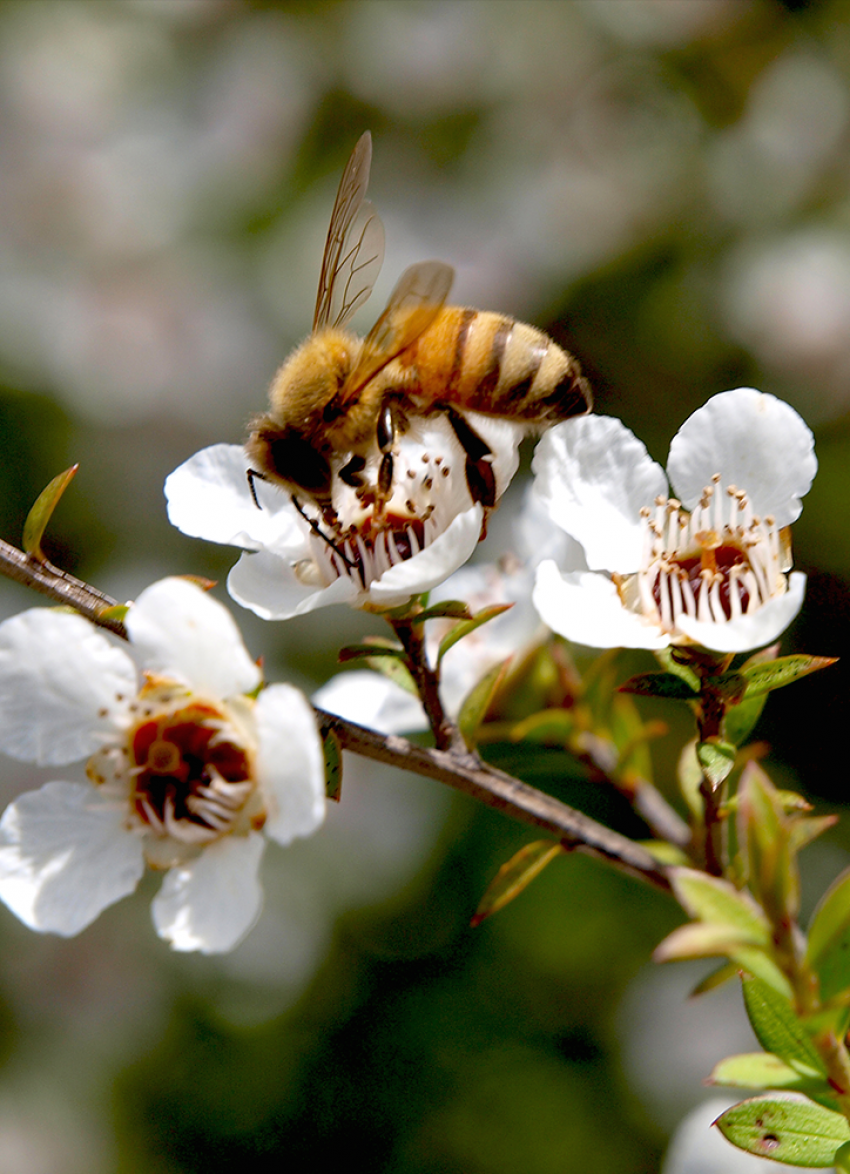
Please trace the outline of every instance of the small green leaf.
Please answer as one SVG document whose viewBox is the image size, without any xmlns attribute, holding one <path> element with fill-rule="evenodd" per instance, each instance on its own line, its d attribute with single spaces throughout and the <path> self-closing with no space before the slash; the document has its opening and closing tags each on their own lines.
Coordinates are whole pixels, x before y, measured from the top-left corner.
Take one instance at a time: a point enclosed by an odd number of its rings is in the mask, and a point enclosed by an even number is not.
<svg viewBox="0 0 850 1174">
<path fill-rule="evenodd" d="M 829 1110 L 840 1112 L 839 1103 L 828 1080 L 803 1078 L 797 1071 L 774 1054 L 759 1052 L 728 1057 L 717 1064 L 706 1082 L 720 1086 L 731 1086 L 743 1088 L 781 1090 L 801 1093 Z"/>
<path fill-rule="evenodd" d="M 459 622 L 442 640 L 439 647 L 437 659 L 438 667 L 445 654 L 460 640 L 482 625 L 511 609 L 513 604 L 505 604 L 493 605 L 478 612 L 471 619 Z"/>
<path fill-rule="evenodd" d="M 52 479 L 38 497 L 28 514 L 23 527 L 22 546 L 26 553 L 40 560 L 44 559 L 41 542 L 44 532 L 61 497 L 77 472 L 79 465 L 75 464 Z"/>
<path fill-rule="evenodd" d="M 554 708 L 541 711 L 518 722 L 511 728 L 510 735 L 512 741 L 528 740 L 544 744 L 562 746 L 566 744 L 575 729 L 575 719 L 572 710 L 560 708 Z"/>
<path fill-rule="evenodd" d="M 729 882 L 692 869 L 681 868 L 671 870 L 670 878 L 676 897 L 689 915 L 709 924 L 727 925 L 741 929 L 753 945 L 767 947 L 772 941 L 770 925 L 764 913 L 748 894 L 739 891 Z"/>
<path fill-rule="evenodd" d="M 377 642 L 365 642 L 361 644 L 345 646 L 339 650 L 338 663 L 344 663 L 358 659 L 392 657 L 403 661 L 407 659 L 405 651 L 400 647 L 393 644 L 382 645 Z"/>
<path fill-rule="evenodd" d="M 98 610 L 97 615 L 99 620 L 114 621 L 118 623 L 123 623 L 129 611 L 129 605 L 125 604 L 117 604 Z"/>
<path fill-rule="evenodd" d="M 697 699 L 698 693 L 692 688 L 688 682 L 679 676 L 669 672 L 654 672 L 635 675 L 627 681 L 619 686 L 618 692 L 647 696 L 652 696 L 670 699 L 693 701 Z"/>
<path fill-rule="evenodd" d="M 322 731 L 322 736 L 325 771 L 325 790 L 327 798 L 336 802 L 340 800 L 342 780 L 342 749 L 340 741 L 334 732 L 330 730 Z"/>
<path fill-rule="evenodd" d="M 496 876 L 487 889 L 470 923 L 474 928 L 488 917 L 502 909 L 524 890 L 552 859 L 563 852 L 562 846 L 557 842 L 545 840 L 531 843 L 525 846 L 500 868 Z"/>
<path fill-rule="evenodd" d="M 822 898 L 811 920 L 805 961 L 819 975 L 821 997 L 827 1001 L 850 987 L 850 868 L 839 876 Z"/>
<path fill-rule="evenodd" d="M 797 853 L 833 826 L 839 821 L 838 815 L 828 815 L 819 817 L 799 818 L 795 819 L 791 826 L 789 841 L 792 851 Z"/>
<path fill-rule="evenodd" d="M 478 729 L 485 716 L 495 694 L 504 677 L 512 658 L 510 657 L 492 668 L 470 691 L 462 704 L 457 723 L 466 743 L 470 748 L 474 747 Z"/>
<path fill-rule="evenodd" d="M 721 674 L 705 677 L 704 688 L 709 689 L 724 700 L 727 704 L 733 706 L 739 703 L 744 696 L 747 685 L 746 677 L 737 672 L 726 672 Z"/>
<path fill-rule="evenodd" d="M 751 733 L 761 715 L 767 700 L 767 693 L 750 698 L 746 697 L 738 704 L 730 706 L 725 713 L 723 721 L 723 731 L 726 739 L 736 746 L 740 746 L 744 743 Z"/>
<path fill-rule="evenodd" d="M 711 972 L 696 985 L 690 993 L 692 998 L 716 989 L 728 982 L 739 977 L 739 968 L 730 961 Z"/>
<path fill-rule="evenodd" d="M 428 607 L 414 616 L 410 617 L 410 622 L 418 624 L 434 619 L 442 618 L 466 621 L 473 618 L 466 603 L 461 601 L 453 600 L 447 600 Z"/>
<path fill-rule="evenodd" d="M 743 674 L 747 680 L 746 695 L 748 699 L 774 690 L 789 684 L 805 676 L 836 663 L 837 658 L 810 656 L 801 654 L 782 657 L 766 663 L 754 665 L 743 670 Z"/>
<path fill-rule="evenodd" d="M 786 1089 L 799 1090 L 804 1078 L 792 1067 L 775 1054 L 762 1052 L 730 1056 L 719 1062 L 708 1077 L 706 1082 L 714 1085 L 764 1089 Z M 823 1081 L 825 1089 L 830 1087 Z"/>
<path fill-rule="evenodd" d="M 824 1078 L 827 1074 L 826 1067 L 800 1020 L 795 1013 L 791 1002 L 755 976 L 743 976 L 742 983 L 744 1001 L 747 1014 L 756 1037 L 764 1049 L 778 1056 L 801 1075 L 810 1078 Z"/>
<path fill-rule="evenodd" d="M 692 693 L 699 694 L 701 687 L 700 677 L 691 666 L 684 650 L 674 650 L 673 645 L 655 653 L 656 658 L 667 671 L 678 677 L 691 687 Z"/>
<path fill-rule="evenodd" d="M 834 1156 L 834 1164 L 837 1174 L 850 1174 L 850 1142 L 847 1142 L 838 1149 Z"/>
<path fill-rule="evenodd" d="M 737 755 L 737 749 L 733 744 L 716 740 L 711 740 L 698 743 L 696 748 L 697 758 L 704 773 L 715 790 L 723 783 L 734 767 Z"/>
<path fill-rule="evenodd" d="M 742 946 L 753 945 L 746 931 L 741 928 L 728 925 L 710 924 L 696 922 L 687 924 L 676 929 L 662 941 L 653 953 L 653 960 L 657 963 L 708 957 L 731 956 Z"/>
<path fill-rule="evenodd" d="M 754 1098 L 734 1106 L 722 1114 L 715 1122 L 724 1137 L 739 1148 L 756 1155 L 794 1166 L 813 1167 L 831 1167 L 834 1163 L 837 1149 L 850 1139 L 850 1125 L 843 1116 L 808 1101 L 789 1098 L 788 1099 Z"/>
</svg>

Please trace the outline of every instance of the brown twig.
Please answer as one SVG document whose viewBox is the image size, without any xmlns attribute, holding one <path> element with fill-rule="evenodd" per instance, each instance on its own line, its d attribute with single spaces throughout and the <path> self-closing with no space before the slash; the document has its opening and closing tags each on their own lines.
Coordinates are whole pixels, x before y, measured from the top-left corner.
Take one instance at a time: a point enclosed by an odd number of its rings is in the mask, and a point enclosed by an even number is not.
<svg viewBox="0 0 850 1174">
<path fill-rule="evenodd" d="M 321 710 L 315 710 L 321 729 L 334 733 L 345 750 L 439 781 L 467 794 L 486 805 L 555 836 L 568 850 L 586 853 L 602 859 L 664 891 L 670 888 L 664 868 L 641 846 L 548 795 L 482 762 L 477 755 L 458 745 L 450 731 L 457 729 L 444 715 L 443 736 L 449 744 L 433 749 L 421 747 L 398 736 L 385 736 Z M 73 607 L 89 620 L 123 638 L 128 638 L 125 626 L 106 613 L 118 603 L 96 589 L 45 562 L 28 556 L 0 539 L 0 573 L 38 591 L 61 604 Z M 443 712 L 437 695 L 434 717 Z M 401 639 L 417 627 L 411 624 Z"/>
</svg>

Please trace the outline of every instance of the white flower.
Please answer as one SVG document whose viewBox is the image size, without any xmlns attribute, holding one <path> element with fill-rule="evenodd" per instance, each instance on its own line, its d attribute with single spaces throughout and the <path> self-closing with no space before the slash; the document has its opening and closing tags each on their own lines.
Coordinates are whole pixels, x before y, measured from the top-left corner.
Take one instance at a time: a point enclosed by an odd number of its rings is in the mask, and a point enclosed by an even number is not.
<svg viewBox="0 0 850 1174">
<path fill-rule="evenodd" d="M 539 566 L 533 599 L 542 618 L 556 632 L 591 647 L 632 647 L 659 649 L 671 644 L 696 644 L 718 652 L 737 653 L 768 644 L 786 628 L 802 606 L 806 576 L 790 571 L 790 544 L 786 528 L 798 517 L 817 468 L 812 434 L 798 414 L 784 402 L 748 387 L 716 395 L 686 421 L 672 442 L 666 473 L 649 457 L 643 445 L 616 419 L 594 415 L 558 426 L 545 435 L 534 456 L 535 486 L 553 521 L 582 545 L 585 566 L 574 565 L 565 573 L 551 560 Z M 677 496 L 669 497 L 668 478 Z"/>
<path fill-rule="evenodd" d="M 157 932 L 179 950 L 223 951 L 231 949 L 256 921 L 262 901 L 258 870 L 266 835 L 282 845 L 314 831 L 324 819 L 324 760 L 312 710 L 301 692 L 281 683 L 258 691 L 262 678 L 227 610 L 188 580 L 164 579 L 145 590 L 126 615 L 130 644 L 122 647 L 79 615 L 46 609 L 32 609 L 0 624 L 0 749 L 15 758 L 49 766 L 84 761 L 89 782 L 53 781 L 16 799 L 0 818 L 0 899 L 30 928 L 72 936 L 83 929 L 105 908 L 135 889 L 146 865 L 168 872 L 152 909 Z"/>
<path fill-rule="evenodd" d="M 471 632 L 450 648 L 441 663 L 440 696 L 448 716 L 456 720 L 464 699 L 475 685 L 491 668 L 533 644 L 545 631 L 531 600 L 535 566 L 540 557 L 562 551 L 567 545 L 566 536 L 552 527 L 533 495 L 528 495 L 519 515 L 513 521 L 509 543 L 522 557 L 509 553 L 494 562 L 463 567 L 429 595 L 429 605 L 448 600 L 463 600 L 473 613 L 498 604 L 511 604 L 510 609 Z M 391 679 L 366 669 L 339 673 L 313 694 L 313 702 L 323 709 L 386 734 L 405 733 L 428 729 L 428 722 L 419 699 Z M 431 665 L 435 663 L 441 639 L 455 626 L 451 620 L 429 620 L 426 627 L 426 650 Z"/>
<path fill-rule="evenodd" d="M 468 559 L 481 537 L 485 511 L 471 499 L 465 475 L 465 455 L 444 415 L 414 419 L 394 453 L 394 490 L 383 519 L 376 525 L 371 506 L 363 507 L 354 489 L 335 477 L 333 502 L 336 518 L 332 525 L 304 501 L 299 509 L 282 488 L 255 479 L 256 503 L 249 489 L 247 458 L 241 446 L 215 445 L 196 454 L 167 477 L 165 487 L 170 521 L 187 535 L 241 547 L 246 551 L 228 576 L 228 590 L 235 601 L 266 619 L 285 619 L 335 602 L 376 609 L 395 607 L 441 582 Z M 467 414 L 492 450 L 497 496 L 503 492 L 516 469 L 522 429 L 505 421 Z M 375 483 L 381 455 L 376 445 L 362 476 L 367 483 Z"/>
</svg>

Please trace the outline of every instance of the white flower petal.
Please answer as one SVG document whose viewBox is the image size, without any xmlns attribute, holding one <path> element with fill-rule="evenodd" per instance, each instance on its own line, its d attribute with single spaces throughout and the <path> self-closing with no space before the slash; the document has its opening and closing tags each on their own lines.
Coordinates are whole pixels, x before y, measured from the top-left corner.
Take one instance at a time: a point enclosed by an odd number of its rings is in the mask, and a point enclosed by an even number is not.
<svg viewBox="0 0 850 1174">
<path fill-rule="evenodd" d="M 589 416 L 565 422 L 549 430 L 537 445 L 532 464 L 536 489 L 554 522 L 583 545 L 589 568 L 627 573 L 638 569 L 643 541 L 639 517 L 641 508 L 652 504 L 657 495 L 666 495 L 668 487 L 664 471 L 650 458 L 644 445 L 617 419 L 603 416 Z"/>
<path fill-rule="evenodd" d="M 428 723 L 420 701 L 413 695 L 386 677 L 367 670 L 356 670 L 336 675 L 312 696 L 315 705 L 350 721 L 372 728 L 383 734 L 400 734 L 428 729 Z"/>
<path fill-rule="evenodd" d="M 562 575 L 553 561 L 544 561 L 538 568 L 532 599 L 542 619 L 554 631 L 577 643 L 596 648 L 622 647 L 652 649 L 665 648 L 670 640 L 659 628 L 624 608 L 613 582 L 604 575 L 587 572 Z"/>
<path fill-rule="evenodd" d="M 269 836 L 284 845 L 299 837 L 309 835 L 319 827 L 325 816 L 325 782 L 324 757 L 313 710 L 306 698 L 299 690 L 289 685 L 277 684 L 263 690 L 256 702 L 255 715 L 259 745 L 256 773 L 268 799 L 268 815 L 264 829 Z"/>
<path fill-rule="evenodd" d="M 213 697 L 224 698 L 252 691 L 261 681 L 261 672 L 248 654 L 239 631 L 230 613 L 196 584 L 177 578 L 167 578 L 147 588 L 130 608 L 125 622 L 134 648 L 139 656 L 142 667 L 169 676 L 177 676 L 195 690 Z"/>
<path fill-rule="evenodd" d="M 0 898 L 29 928 L 69 936 L 84 930 L 105 908 L 134 890 L 144 870 L 141 838 L 125 830 L 126 813 L 120 805 L 104 800 L 91 785 L 52 781 L 39 789 L 22 795 L 7 808 L 0 822 Z"/>
<path fill-rule="evenodd" d="M 229 574 L 227 582 L 228 592 L 235 601 L 266 620 L 287 619 L 334 603 L 352 603 L 358 596 L 358 590 L 350 579 L 339 578 L 326 588 L 308 586 L 299 581 L 289 563 L 271 551 L 261 550 L 254 553 L 242 555 Z"/>
<path fill-rule="evenodd" d="M 680 618 L 677 625 L 680 631 L 698 644 L 717 652 L 739 653 L 762 647 L 769 644 L 781 635 L 799 612 L 804 599 L 806 576 L 796 571 L 790 577 L 787 593 L 769 600 L 755 612 L 724 623 L 700 622 L 684 615 Z"/>
<path fill-rule="evenodd" d="M 734 485 L 746 491 L 757 516 L 773 515 L 779 528 L 789 525 L 802 511 L 801 497 L 808 492 L 817 469 L 812 433 L 797 412 L 784 402 L 751 388 L 740 388 L 713 397 L 687 420 L 672 441 L 668 465 L 670 480 L 683 504 L 690 509 L 696 505 L 703 489 L 717 472 L 722 475 L 723 486 Z"/>
<path fill-rule="evenodd" d="M 369 596 L 372 602 L 381 607 L 391 607 L 402 603 L 413 595 L 425 592 L 436 586 L 467 561 L 478 544 L 484 513 L 479 504 L 455 517 L 447 529 L 419 554 L 392 567 L 370 586 Z"/>
<path fill-rule="evenodd" d="M 113 730 L 116 707 L 122 710 L 137 688 L 137 672 L 129 656 L 81 616 L 45 609 L 31 609 L 0 624 L 0 749 L 12 757 L 41 764 L 56 765 L 76 761 L 94 753 Z"/>
<path fill-rule="evenodd" d="M 193 862 L 169 871 L 153 904 L 152 913 L 157 933 L 179 951 L 198 950 L 206 954 L 228 951 L 236 946 L 256 921 L 262 905 L 262 889 L 257 876 L 265 842 L 261 834 L 253 833 L 246 837 L 230 836 L 209 846 Z"/>
<path fill-rule="evenodd" d="M 197 452 L 168 476 L 165 482 L 169 521 L 185 534 L 223 544 L 252 549 L 292 542 L 304 543 L 298 518 L 285 494 L 274 487 L 255 480 L 255 488 L 261 509 L 253 502 L 247 479 L 248 463 L 242 446 L 217 444 Z"/>
</svg>

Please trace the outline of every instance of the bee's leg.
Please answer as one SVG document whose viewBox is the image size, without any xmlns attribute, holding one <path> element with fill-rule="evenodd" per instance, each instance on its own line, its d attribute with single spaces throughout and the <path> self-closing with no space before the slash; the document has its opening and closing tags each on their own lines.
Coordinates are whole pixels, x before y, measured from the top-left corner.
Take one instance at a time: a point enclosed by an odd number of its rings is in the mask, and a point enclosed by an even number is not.
<svg viewBox="0 0 850 1174">
<path fill-rule="evenodd" d="M 247 471 L 247 478 L 252 498 L 257 509 L 262 509 L 258 499 L 254 482 L 257 479 L 263 481 L 267 480 L 264 474 L 260 471 L 249 468 Z"/>
<path fill-rule="evenodd" d="M 496 487 L 492 464 L 493 452 L 486 443 L 470 425 L 461 413 L 447 406 L 445 412 L 458 440 L 466 454 L 466 464 L 465 471 L 470 494 L 473 500 L 488 508 L 494 507 L 496 499 Z"/>
<path fill-rule="evenodd" d="M 379 467 L 377 485 L 377 504 L 379 513 L 383 513 L 387 501 L 392 494 L 394 463 L 393 450 L 398 432 L 402 430 L 404 420 L 400 410 L 391 400 L 384 403 L 378 418 L 376 440 L 383 457 Z"/>
<path fill-rule="evenodd" d="M 296 510 L 307 523 L 312 531 L 325 542 L 350 570 L 356 570 L 357 566 L 352 560 L 348 558 L 329 536 L 328 537 L 314 519 L 308 516 L 296 496 L 290 495 L 291 501 Z"/>
</svg>

